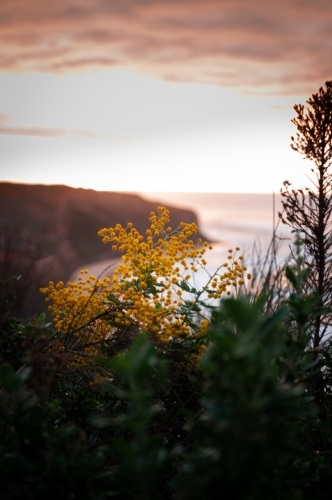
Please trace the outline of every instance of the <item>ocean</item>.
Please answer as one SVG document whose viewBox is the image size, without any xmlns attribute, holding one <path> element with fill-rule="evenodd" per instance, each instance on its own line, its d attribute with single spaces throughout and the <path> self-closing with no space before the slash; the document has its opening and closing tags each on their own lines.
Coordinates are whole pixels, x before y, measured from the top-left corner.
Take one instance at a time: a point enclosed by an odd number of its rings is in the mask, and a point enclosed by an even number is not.
<svg viewBox="0 0 332 500">
<path fill-rule="evenodd" d="M 260 249 L 262 254 L 265 254 L 270 244 L 275 229 L 280 245 L 278 256 L 278 262 L 284 260 L 289 254 L 290 250 L 289 246 L 293 243 L 294 237 L 290 228 L 279 221 L 278 212 L 282 212 L 281 194 L 274 194 L 206 193 L 138 193 L 146 198 L 193 210 L 198 216 L 200 230 L 211 240 L 215 242 L 212 259 L 214 263 L 224 258 L 228 249 L 239 246 L 249 260 L 254 247 Z"/>
<path fill-rule="evenodd" d="M 160 205 L 164 203 L 168 205 L 182 207 L 192 210 L 197 214 L 200 229 L 212 242 L 213 250 L 209 250 L 206 255 L 207 266 L 206 271 L 202 270 L 193 276 L 193 281 L 197 287 L 204 286 L 208 277 L 208 273 L 212 274 L 226 259 L 229 249 L 240 248 L 249 272 L 253 261 L 253 252 L 258 251 L 262 257 L 266 254 L 275 229 L 280 248 L 277 254 L 277 259 L 280 264 L 288 257 L 294 238 L 290 228 L 279 222 L 278 212 L 282 211 L 281 194 L 264 194 L 198 193 L 173 193 L 136 193 L 145 198 L 154 201 Z M 92 274 L 98 275 L 109 265 L 115 264 L 104 274 L 110 276 L 117 262 L 110 261 L 92 263 L 87 267 Z M 73 281 L 76 277 L 75 272 L 71 277 Z M 170 219 L 172 214 L 170 209 Z"/>
</svg>

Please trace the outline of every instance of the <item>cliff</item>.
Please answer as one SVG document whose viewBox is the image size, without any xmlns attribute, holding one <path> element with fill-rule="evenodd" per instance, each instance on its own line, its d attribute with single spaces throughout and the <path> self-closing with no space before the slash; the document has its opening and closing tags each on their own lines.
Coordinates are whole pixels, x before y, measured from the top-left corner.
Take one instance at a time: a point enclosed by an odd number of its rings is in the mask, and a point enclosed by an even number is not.
<svg viewBox="0 0 332 500">
<path fill-rule="evenodd" d="M 137 195 L 112 192 L 99 192 L 88 189 L 76 189 L 61 185 L 30 185 L 6 183 L 0 183 L 0 254 L 1 260 L 0 279 L 19 274 L 23 275 L 21 288 L 25 290 L 25 298 L 19 300 L 18 308 L 26 315 L 34 312 L 33 308 L 40 299 L 37 288 L 44 285 L 51 279 L 55 281 L 61 280 L 66 281 L 75 270 L 92 262 L 101 261 L 121 257 L 112 251 L 110 245 L 103 245 L 97 233 L 100 228 L 114 226 L 117 222 L 125 226 L 129 221 L 143 234 L 149 225 L 148 219 L 151 211 L 156 211 L 158 204 L 147 200 Z M 191 211 L 169 206 L 171 220 L 171 225 L 174 229 L 181 222 L 198 222 L 195 213 Z M 206 239 L 201 233 L 196 236 Z"/>
</svg>

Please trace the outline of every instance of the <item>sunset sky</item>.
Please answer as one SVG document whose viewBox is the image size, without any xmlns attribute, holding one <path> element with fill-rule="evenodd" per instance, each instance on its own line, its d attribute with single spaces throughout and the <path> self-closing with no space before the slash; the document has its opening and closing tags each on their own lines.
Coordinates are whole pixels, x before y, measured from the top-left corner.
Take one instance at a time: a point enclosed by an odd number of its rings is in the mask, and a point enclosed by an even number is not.
<svg viewBox="0 0 332 500">
<path fill-rule="evenodd" d="M 295 115 L 293 104 L 302 103 L 332 76 L 332 0 L 59 0 L 52 2 L 41 0 L 0 0 L 0 180 L 35 183 L 60 184 L 103 190 L 138 191 L 263 192 L 278 191 L 286 178 L 297 187 L 304 183 L 310 166 L 288 146 L 295 129 L 290 121 Z"/>
</svg>

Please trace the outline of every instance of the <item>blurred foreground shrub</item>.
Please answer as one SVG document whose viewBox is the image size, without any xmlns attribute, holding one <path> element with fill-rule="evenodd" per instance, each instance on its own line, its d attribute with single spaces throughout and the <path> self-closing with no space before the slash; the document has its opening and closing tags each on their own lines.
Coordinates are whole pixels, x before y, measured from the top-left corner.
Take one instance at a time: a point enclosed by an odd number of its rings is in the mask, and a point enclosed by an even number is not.
<svg viewBox="0 0 332 500">
<path fill-rule="evenodd" d="M 203 254 L 187 243 L 182 247 L 178 241 L 187 239 L 185 228 L 168 239 L 168 229 L 159 237 L 169 214 L 163 211 L 160 219 L 150 216 L 158 236 L 157 243 L 148 242 L 135 253 L 136 230 L 117 228 L 124 245 L 132 254 L 113 284 L 90 277 L 90 283 L 69 287 L 51 285 L 48 292 L 57 324 L 45 324 L 45 314 L 26 325 L 12 317 L 7 295 L 2 295 L 0 386 L 0 459 L 1 499 L 69 498 L 92 499 L 116 498 L 152 500 L 166 498 L 190 499 L 227 497 L 241 500 L 278 499 L 327 499 L 332 486 L 331 459 L 330 392 L 326 391 L 317 398 L 317 390 L 331 385 L 332 366 L 329 342 L 321 350 L 311 349 L 312 320 L 320 313 L 318 297 L 302 293 L 308 271 L 303 265 L 300 242 L 294 266 L 285 268 L 289 290 L 282 303 L 271 312 L 265 306 L 266 294 L 254 299 L 248 295 L 221 299 L 220 304 L 207 302 L 215 294 L 219 299 L 229 286 L 242 287 L 244 268 L 231 252 L 224 272 L 208 278 L 209 285 L 203 292 L 194 288 L 175 266 L 185 250 L 203 266 Z M 163 283 L 160 279 L 165 268 L 169 274 Z M 193 294 L 193 300 L 187 299 L 183 292 Z M 165 255 L 157 246 L 165 243 Z"/>
</svg>

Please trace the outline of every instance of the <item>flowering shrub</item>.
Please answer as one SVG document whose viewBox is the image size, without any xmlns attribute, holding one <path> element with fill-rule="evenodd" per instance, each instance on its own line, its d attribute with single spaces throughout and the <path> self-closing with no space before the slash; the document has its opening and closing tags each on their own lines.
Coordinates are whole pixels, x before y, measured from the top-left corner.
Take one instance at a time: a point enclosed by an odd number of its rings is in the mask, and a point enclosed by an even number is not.
<svg viewBox="0 0 332 500">
<path fill-rule="evenodd" d="M 0 323 L 0 333 L 4 359 L 11 363 L 0 363 L 0 479 L 3 489 L 1 498 L 9 499 L 57 497 L 104 500 L 111 498 L 145 499 L 194 498 L 220 498 L 220 491 L 231 491 L 234 499 L 327 499 L 332 484 L 329 416 L 332 395 L 327 390 L 321 406 L 315 406 L 309 394 L 311 385 L 323 382 L 331 388 L 331 344 L 327 343 L 321 361 L 310 347 L 310 321 L 317 313 L 318 297 L 308 296 L 301 288 L 308 272 L 299 258 L 296 266 L 287 268 L 286 275 L 291 285 L 289 298 L 273 313 L 263 314 L 265 296 L 253 301 L 249 296 L 222 300 L 219 307 L 213 309 L 205 339 L 209 346 L 198 364 L 190 363 L 200 326 L 167 348 L 150 345 L 157 335 L 138 335 L 118 356 L 90 357 L 80 335 L 94 326 L 93 321 L 76 327 L 77 343 L 82 345 L 82 358 L 92 361 L 80 366 L 71 363 L 73 321 L 66 331 L 56 331 L 45 323 L 45 314 L 26 326 L 9 316 Z M 106 375 L 102 384 L 92 378 L 98 363 L 103 366 Z M 57 351 L 59 345 L 66 347 L 66 338 L 69 356 Z M 100 354 L 108 342 L 99 342 Z M 113 305 L 115 318 L 118 307 Z"/>
<path fill-rule="evenodd" d="M 79 346 L 88 354 L 95 354 L 99 343 L 111 338 L 120 329 L 126 329 L 132 332 L 140 330 L 153 335 L 163 344 L 167 344 L 174 338 L 181 339 L 203 335 L 209 323 L 209 299 L 218 299 L 224 294 L 231 294 L 230 287 L 243 287 L 247 268 L 242 264 L 243 256 L 236 257 L 239 247 L 235 252 L 229 250 L 228 261 L 221 265 L 212 276 L 207 271 L 207 284 L 200 290 L 196 290 L 190 283 L 191 274 L 206 267 L 205 252 L 213 247 L 199 238 L 195 244 L 191 238 L 198 230 L 196 224 L 181 223 L 174 231 L 169 225 L 169 211 L 163 207 L 158 207 L 158 213 L 150 213 L 150 226 L 144 238 L 129 222 L 125 228 L 118 224 L 113 228 L 103 229 L 98 233 L 104 243 L 111 243 L 113 251 L 123 252 L 122 263 L 114 272 L 112 279 L 106 278 L 100 279 L 88 274 L 88 270 L 82 270 L 77 283 L 69 282 L 66 287 L 62 281 L 55 285 L 51 281 L 48 287 L 40 289 L 52 303 L 49 307 L 54 316 L 55 328 L 71 338 L 79 339 Z"/>
</svg>

